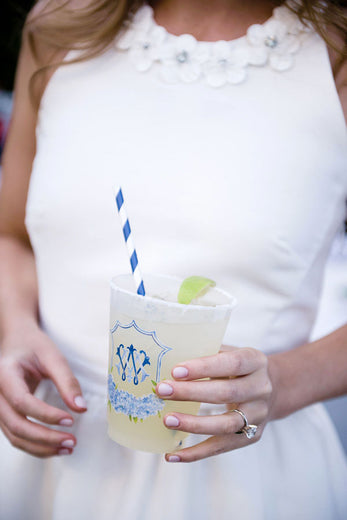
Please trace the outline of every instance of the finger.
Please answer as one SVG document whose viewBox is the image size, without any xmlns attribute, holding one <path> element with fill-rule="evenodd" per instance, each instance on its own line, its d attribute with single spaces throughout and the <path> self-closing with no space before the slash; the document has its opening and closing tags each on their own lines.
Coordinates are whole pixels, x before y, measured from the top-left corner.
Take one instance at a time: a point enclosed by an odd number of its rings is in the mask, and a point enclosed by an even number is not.
<svg viewBox="0 0 347 520">
<path fill-rule="evenodd" d="M 15 436 L 8 429 L 1 421 L 0 423 L 0 427 L 3 432 L 13 447 L 21 450 L 29 454 L 37 457 L 44 458 L 56 455 L 65 455 L 70 454 L 74 451 L 70 448 L 62 448 L 43 445 L 38 444 L 31 441 L 25 440 Z"/>
<path fill-rule="evenodd" d="M 83 412 L 87 410 L 87 405 L 82 395 L 82 391 L 79 383 L 77 379 L 74 375 L 65 357 L 58 352 L 49 351 L 46 357 L 41 358 L 40 362 L 48 376 L 55 384 L 62 398 L 69 408 L 77 412 Z"/>
<path fill-rule="evenodd" d="M 49 405 L 31 394 L 20 370 L 16 367 L 12 367 L 7 370 L 6 375 L 2 377 L 0 388 L 3 395 L 13 409 L 23 416 L 29 416 L 45 423 L 52 424 L 61 424 L 65 426 L 69 426 L 73 424 L 73 417 L 67 412 L 58 408 Z"/>
<path fill-rule="evenodd" d="M 191 447 L 174 452 L 165 454 L 165 460 L 168 462 L 192 462 L 204 459 L 209 457 L 214 456 L 247 446 L 256 442 L 260 439 L 261 431 L 259 431 L 253 439 L 248 439 L 245 434 L 239 435 L 234 433 L 225 435 L 214 436 L 210 437 L 206 440 Z"/>
<path fill-rule="evenodd" d="M 242 416 L 235 412 L 227 412 L 223 414 L 208 416 L 198 416 L 174 412 L 164 417 L 164 423 L 167 428 L 174 430 L 184 431 L 190 433 L 209 435 L 230 435 L 241 430 L 244 426 L 244 422 Z M 265 402 L 261 401 L 262 402 L 242 403 L 242 410 L 245 414 L 250 424 L 254 424 L 258 426 L 263 422 L 267 415 L 267 406 Z"/>
<path fill-rule="evenodd" d="M 222 351 L 215 355 L 197 358 L 189 360 L 174 367 L 172 371 L 173 378 L 178 379 L 190 380 L 207 378 L 230 377 L 240 376 L 249 374 L 267 365 L 267 356 L 260 351 L 250 348 L 234 348 L 226 351 Z"/>
<path fill-rule="evenodd" d="M 255 372 L 251 375 L 232 379 L 220 379 L 200 381 L 190 381 L 180 382 L 167 380 L 159 383 L 156 388 L 156 392 L 161 398 L 180 401 L 193 401 L 218 404 L 231 403 L 239 403 L 258 399 L 268 394 L 269 390 L 266 378 L 260 372 Z"/>
<path fill-rule="evenodd" d="M 0 398 L 0 418 L 1 422 L 14 437 L 40 444 L 45 445 L 64 448 L 73 448 L 76 444 L 76 439 L 72 434 L 52 429 L 33 422 L 25 418 L 16 412 L 11 407 L 1 395 Z"/>
</svg>

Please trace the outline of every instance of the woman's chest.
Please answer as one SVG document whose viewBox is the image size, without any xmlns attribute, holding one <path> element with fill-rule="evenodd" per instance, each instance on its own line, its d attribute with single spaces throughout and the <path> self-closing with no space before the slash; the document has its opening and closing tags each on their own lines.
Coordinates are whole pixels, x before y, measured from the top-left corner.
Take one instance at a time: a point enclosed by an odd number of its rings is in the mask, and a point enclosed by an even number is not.
<svg viewBox="0 0 347 520">
<path fill-rule="evenodd" d="M 211 262 L 234 262 L 235 269 L 248 269 L 247 262 L 268 268 L 282 256 L 305 264 L 324 241 L 329 239 L 337 222 L 342 219 L 347 189 L 345 136 L 336 122 L 336 116 L 329 103 L 329 82 L 314 95 L 312 91 L 314 80 L 307 75 L 298 82 L 298 75 L 279 76 L 266 70 L 256 71 L 256 87 L 253 82 L 218 90 L 202 85 L 164 85 L 152 74 L 143 76 L 121 59 L 112 70 L 107 61 L 98 64 L 93 73 L 88 68 L 69 73 L 69 83 L 64 82 L 64 73 L 55 76 L 43 104 L 38 132 L 38 150 L 33 169 L 26 218 L 35 223 L 33 232 L 57 231 L 65 239 L 75 235 L 104 244 L 114 231 L 116 220 L 113 190 L 115 185 L 122 185 L 138 240 L 155 251 L 170 250 L 181 243 L 186 254 L 211 255 Z"/>
</svg>

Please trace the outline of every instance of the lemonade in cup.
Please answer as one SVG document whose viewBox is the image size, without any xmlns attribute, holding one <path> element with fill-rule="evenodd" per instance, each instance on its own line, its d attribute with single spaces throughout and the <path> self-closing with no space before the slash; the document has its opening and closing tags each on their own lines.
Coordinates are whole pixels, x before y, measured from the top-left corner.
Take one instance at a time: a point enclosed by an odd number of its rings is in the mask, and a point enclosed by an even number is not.
<svg viewBox="0 0 347 520">
<path fill-rule="evenodd" d="M 157 396 L 154 389 L 159 381 L 171 378 L 171 370 L 175 365 L 188 359 L 216 354 L 220 349 L 231 311 L 235 304 L 234 298 L 218 288 L 210 287 L 202 297 L 188 305 L 177 303 L 177 297 L 182 281 L 178 278 L 159 275 L 148 275 L 143 277 L 147 295 L 138 295 L 134 287 L 133 278 L 131 274 L 116 276 L 111 283 L 110 329 L 108 380 L 108 434 L 115 441 L 129 448 L 157 453 L 163 453 L 173 451 L 180 447 L 187 433 L 166 428 L 163 422 L 164 415 L 173 412 L 197 414 L 201 403 L 183 401 L 163 400 Z"/>
</svg>

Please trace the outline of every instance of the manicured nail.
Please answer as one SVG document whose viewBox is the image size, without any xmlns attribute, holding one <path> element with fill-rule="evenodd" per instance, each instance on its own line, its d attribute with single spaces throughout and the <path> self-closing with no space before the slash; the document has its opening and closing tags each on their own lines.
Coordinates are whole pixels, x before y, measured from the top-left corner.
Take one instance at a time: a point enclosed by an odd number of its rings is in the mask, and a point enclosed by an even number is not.
<svg viewBox="0 0 347 520">
<path fill-rule="evenodd" d="M 165 418 L 165 422 L 166 426 L 171 427 L 175 427 L 179 426 L 180 422 L 179 421 L 175 416 L 170 415 Z"/>
<path fill-rule="evenodd" d="M 67 439 L 65 440 L 61 443 L 61 445 L 62 447 L 67 448 L 71 448 L 75 446 L 75 441 L 71 439 Z"/>
<path fill-rule="evenodd" d="M 69 418 L 64 418 L 66 419 L 62 419 L 59 423 L 59 425 L 66 426 L 71 426 L 73 424 L 73 420 Z"/>
<path fill-rule="evenodd" d="M 164 396 L 168 396 L 172 394 L 173 392 L 173 387 L 166 383 L 160 383 L 158 387 L 158 391 L 159 395 Z"/>
<path fill-rule="evenodd" d="M 184 367 L 178 367 L 174 368 L 172 373 L 173 377 L 179 379 L 179 378 L 183 378 L 188 376 L 188 369 Z"/>
<path fill-rule="evenodd" d="M 58 450 L 58 455 L 69 455 L 71 453 L 70 450 L 63 448 Z"/>
<path fill-rule="evenodd" d="M 181 460 L 181 458 L 177 455 L 170 455 L 167 460 L 169 462 L 180 462 Z"/>
<path fill-rule="evenodd" d="M 80 408 L 87 408 L 87 404 L 85 400 L 82 396 L 76 396 L 74 400 L 75 405 Z"/>
</svg>

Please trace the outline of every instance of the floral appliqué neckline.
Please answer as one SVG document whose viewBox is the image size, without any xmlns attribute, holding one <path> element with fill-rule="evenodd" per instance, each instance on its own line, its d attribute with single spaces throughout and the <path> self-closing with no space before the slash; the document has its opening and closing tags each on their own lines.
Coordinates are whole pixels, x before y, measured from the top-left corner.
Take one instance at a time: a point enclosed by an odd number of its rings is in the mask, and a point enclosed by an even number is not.
<svg viewBox="0 0 347 520">
<path fill-rule="evenodd" d="M 249 66 L 267 66 L 276 71 L 282 72 L 291 68 L 294 63 L 294 56 L 298 51 L 304 38 L 312 31 L 311 27 L 302 24 L 296 15 L 284 5 L 275 8 L 271 17 L 263 24 L 254 24 L 249 27 L 246 35 L 232 41 L 225 41 L 207 42 L 197 41 L 192 35 L 186 34 L 178 36 L 171 34 L 163 27 L 158 25 L 154 19 L 153 8 L 144 4 L 126 24 L 116 41 L 116 46 L 118 50 L 129 52 L 130 58 L 137 70 L 144 73 L 158 63 L 159 76 L 166 82 L 171 83 L 183 82 L 190 83 L 201 79 L 211 87 L 221 87 L 227 84 L 240 84 L 247 79 Z"/>
</svg>

